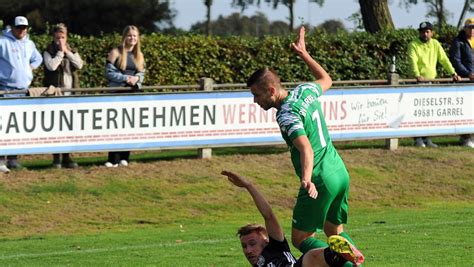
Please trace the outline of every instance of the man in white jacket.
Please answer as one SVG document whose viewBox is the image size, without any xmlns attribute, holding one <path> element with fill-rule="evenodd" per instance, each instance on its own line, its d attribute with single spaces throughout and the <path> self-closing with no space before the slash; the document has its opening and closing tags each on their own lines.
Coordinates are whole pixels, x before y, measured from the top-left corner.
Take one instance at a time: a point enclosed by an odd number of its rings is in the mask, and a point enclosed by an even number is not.
<svg viewBox="0 0 474 267">
<path fill-rule="evenodd" d="M 21 97 L 25 96 L 27 90 L 33 79 L 33 70 L 40 66 L 42 62 L 42 57 L 35 45 L 29 38 L 28 33 L 28 19 L 22 16 L 16 16 L 11 29 L 6 29 L 0 39 L 0 91 L 24 90 L 24 93 L 14 94 L 10 94 L 0 93 L 0 97 Z M 0 172 L 8 173 L 10 168 L 21 168 L 16 155 L 11 155 L 7 157 L 6 165 L 4 156 L 0 156 Z"/>
</svg>

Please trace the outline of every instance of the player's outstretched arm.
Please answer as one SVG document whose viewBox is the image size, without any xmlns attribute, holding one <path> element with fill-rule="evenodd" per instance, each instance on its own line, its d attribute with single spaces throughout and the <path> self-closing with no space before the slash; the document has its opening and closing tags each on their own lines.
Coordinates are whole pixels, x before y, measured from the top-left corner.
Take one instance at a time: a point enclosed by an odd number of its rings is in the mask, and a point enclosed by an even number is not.
<svg viewBox="0 0 474 267">
<path fill-rule="evenodd" d="M 269 235 L 274 239 L 278 241 L 284 241 L 284 236 L 283 231 L 271 207 L 264 197 L 252 183 L 243 177 L 237 174 L 227 171 L 222 171 L 221 174 L 227 176 L 228 180 L 236 186 L 245 188 L 249 192 L 253 199 L 259 211 L 264 219 L 266 228 Z"/>
<path fill-rule="evenodd" d="M 305 40 L 305 28 L 302 26 L 299 30 L 298 36 L 296 41 L 290 45 L 291 47 L 296 53 L 306 63 L 310 70 L 316 78 L 316 82 L 321 85 L 323 92 L 327 91 L 332 85 L 332 80 L 328 73 L 324 69 L 321 65 L 314 60 L 309 54 L 306 49 Z"/>
</svg>

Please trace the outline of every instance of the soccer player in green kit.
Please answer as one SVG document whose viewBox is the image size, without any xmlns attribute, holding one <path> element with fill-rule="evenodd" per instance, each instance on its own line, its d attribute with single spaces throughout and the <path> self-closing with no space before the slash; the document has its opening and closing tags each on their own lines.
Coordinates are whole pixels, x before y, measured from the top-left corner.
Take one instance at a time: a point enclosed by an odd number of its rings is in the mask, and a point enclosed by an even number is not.
<svg viewBox="0 0 474 267">
<path fill-rule="evenodd" d="M 315 248 L 320 248 L 328 246 L 325 242 L 315 238 L 315 233 L 324 231 L 327 236 L 338 235 L 354 244 L 351 239 L 343 229 L 343 224 L 347 223 L 348 209 L 349 176 L 343 161 L 332 144 L 318 99 L 332 84 L 332 80 L 328 73 L 312 58 L 306 50 L 305 41 L 305 29 L 301 26 L 296 42 L 292 43 L 291 47 L 306 64 L 317 80 L 314 82 L 301 84 L 288 92 L 281 84 L 279 76 L 272 70 L 266 68 L 258 70 L 249 78 L 247 85 L 254 97 L 254 102 L 265 110 L 272 108 L 277 108 L 276 117 L 283 137 L 290 149 L 292 162 L 296 172 L 300 179 L 301 185 L 293 212 L 292 235 L 292 243 L 303 253 Z M 359 265 L 365 260 L 360 252 L 356 251 L 349 260 Z"/>
</svg>

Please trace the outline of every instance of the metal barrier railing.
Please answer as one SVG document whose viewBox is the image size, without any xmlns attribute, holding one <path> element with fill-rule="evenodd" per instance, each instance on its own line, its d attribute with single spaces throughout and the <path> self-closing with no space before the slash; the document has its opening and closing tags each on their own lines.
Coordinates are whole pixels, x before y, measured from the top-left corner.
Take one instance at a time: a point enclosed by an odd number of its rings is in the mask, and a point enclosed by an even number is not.
<svg viewBox="0 0 474 267">
<path fill-rule="evenodd" d="M 243 90 L 248 89 L 245 83 L 237 83 L 215 84 L 212 79 L 206 78 L 202 78 L 200 84 L 184 85 L 163 85 L 143 86 L 140 92 L 152 91 L 155 92 L 165 92 L 188 91 L 204 91 L 227 90 Z M 333 81 L 333 89 L 339 89 L 351 87 L 362 87 L 367 88 L 373 86 L 383 87 L 388 86 L 392 87 L 397 86 L 417 85 L 418 84 L 416 79 L 398 79 L 395 83 L 388 80 L 357 80 Z M 93 93 L 104 93 L 121 91 L 128 92 L 136 92 L 138 91 L 127 87 L 97 87 L 93 88 L 86 88 L 64 89 L 60 89 L 64 92 Z M 439 79 L 427 80 L 423 86 L 427 86 L 426 83 L 437 84 L 456 85 L 462 83 L 472 83 L 473 81 L 467 78 L 463 78 L 460 82 L 454 83 L 452 79 L 448 78 L 437 78 Z M 17 94 L 25 94 L 27 90 L 0 90 L 0 95 Z M 303 82 L 282 82 L 283 86 L 288 87 L 295 86 Z"/>
</svg>

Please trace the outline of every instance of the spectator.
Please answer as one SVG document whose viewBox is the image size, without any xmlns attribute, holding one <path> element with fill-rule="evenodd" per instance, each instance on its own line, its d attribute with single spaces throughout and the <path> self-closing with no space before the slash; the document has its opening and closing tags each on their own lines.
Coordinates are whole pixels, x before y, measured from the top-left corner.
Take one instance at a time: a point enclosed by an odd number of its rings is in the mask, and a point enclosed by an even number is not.
<svg viewBox="0 0 474 267">
<path fill-rule="evenodd" d="M 139 32 L 138 27 L 131 25 L 124 27 L 122 37 L 122 41 L 119 47 L 113 49 L 109 52 L 106 64 L 106 77 L 109 82 L 109 87 L 115 87 L 119 86 L 126 87 L 131 87 L 132 91 L 140 90 L 143 82 L 145 69 L 144 57 L 141 51 Z M 130 151 L 121 151 L 119 152 L 109 152 L 108 160 L 105 164 L 106 167 L 128 166 Z"/>
<path fill-rule="evenodd" d="M 17 16 L 14 20 L 13 26 L 5 30 L 0 38 L 0 90 L 4 91 L 21 90 L 25 93 L 13 94 L 5 94 L 0 96 L 5 97 L 24 97 L 28 88 L 32 81 L 33 77 L 33 69 L 36 69 L 42 62 L 42 57 L 36 48 L 35 44 L 29 39 L 28 33 L 28 21 L 26 17 L 21 16 Z M 17 169 L 22 168 L 16 155 L 10 155 L 6 157 L 6 165 L 5 162 L 5 156 L 0 156 L 0 172 L 8 173 L 12 169 Z"/>
<path fill-rule="evenodd" d="M 68 32 L 67 28 L 62 22 L 53 26 L 52 30 L 53 40 L 48 46 L 43 54 L 45 69 L 44 86 L 48 87 L 48 86 L 52 85 L 63 89 L 80 88 L 78 71 L 83 67 L 83 62 L 80 56 L 75 49 L 71 48 L 67 41 L 68 37 Z M 78 165 L 71 158 L 69 153 L 62 153 L 62 163 L 60 154 L 53 154 L 53 166 L 57 168 L 76 168 Z M 71 92 L 64 92 L 63 95 L 71 95 Z"/>
<path fill-rule="evenodd" d="M 454 40 L 451 46 L 450 51 L 450 59 L 452 64 L 456 71 L 461 77 L 468 78 L 471 80 L 474 80 L 474 18 L 470 18 L 465 21 L 463 30 L 460 31 L 458 35 Z M 474 144 L 472 140 L 471 135 L 467 134 L 465 135 L 461 135 L 460 141 L 461 145 L 472 148 L 474 148 Z"/>
<path fill-rule="evenodd" d="M 419 26 L 418 30 L 419 32 L 419 38 L 411 42 L 408 47 L 408 54 L 410 66 L 412 74 L 417 80 L 420 83 L 424 83 L 429 82 L 429 80 L 435 79 L 437 75 L 436 67 L 439 62 L 445 70 L 452 76 L 454 81 L 459 81 L 460 77 L 456 73 L 440 43 L 436 39 L 432 38 L 433 34 L 433 25 L 429 22 L 422 22 Z M 426 147 L 426 146 L 435 148 L 438 146 L 428 137 L 417 137 L 414 144 L 418 147 Z"/>
</svg>

